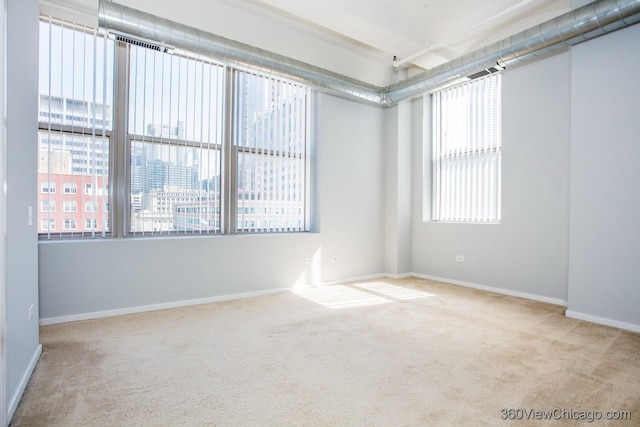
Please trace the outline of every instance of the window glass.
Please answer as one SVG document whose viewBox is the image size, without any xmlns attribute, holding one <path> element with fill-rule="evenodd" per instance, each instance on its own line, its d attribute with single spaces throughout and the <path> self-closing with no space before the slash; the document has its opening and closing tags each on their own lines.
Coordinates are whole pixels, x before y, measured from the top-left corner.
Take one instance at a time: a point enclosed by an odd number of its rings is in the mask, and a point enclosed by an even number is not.
<svg viewBox="0 0 640 427">
<path fill-rule="evenodd" d="M 433 133 L 432 166 L 432 220 L 459 222 L 499 222 L 501 218 L 501 109 L 500 74 L 494 74 L 487 77 L 477 79 L 461 85 L 443 90 L 432 95 Z"/>
<path fill-rule="evenodd" d="M 39 121 L 38 146 L 38 180 L 42 189 L 48 185 L 49 191 L 41 191 L 40 200 L 54 207 L 56 202 L 64 207 L 51 218 L 65 225 L 61 231 L 76 229 L 69 226 L 73 221 L 82 221 L 86 216 L 84 211 L 78 212 L 87 202 L 98 204 L 107 203 L 109 195 L 107 189 L 110 174 L 111 132 L 113 125 L 114 43 L 96 30 L 66 25 L 43 19 L 40 23 Z M 42 228 L 38 231 L 50 237 L 51 228 Z M 108 228 L 93 227 L 91 231 L 106 232 Z M 101 213 L 98 219 L 108 219 L 108 213 Z M 50 218 L 54 211 L 51 207 L 47 214 Z M 62 191 L 56 191 L 56 185 L 62 187 Z M 84 191 L 79 195 L 78 186 Z M 72 218 L 69 213 L 76 213 Z"/>
<path fill-rule="evenodd" d="M 64 225 L 57 235 L 118 236 L 176 235 L 222 233 L 304 231 L 308 229 L 309 171 L 308 107 L 310 91 L 306 87 L 278 79 L 242 72 L 188 52 L 168 53 L 113 40 L 99 31 L 46 19 L 40 22 L 40 77 L 38 150 L 39 216 L 48 221 L 38 229 L 42 237 L 52 238 L 49 218 Z M 126 95 L 120 108 L 114 107 L 113 98 L 115 92 Z M 127 67 L 114 68 L 116 54 L 125 61 Z M 126 164 L 112 159 L 128 159 Z"/>
<path fill-rule="evenodd" d="M 308 89 L 302 86 L 244 72 L 238 72 L 238 97 L 236 107 L 239 129 L 236 135 L 237 163 L 237 210 L 236 229 L 247 231 L 298 231 L 306 229 L 306 175 L 308 166 L 306 154 L 308 141 L 306 124 Z"/>
</svg>

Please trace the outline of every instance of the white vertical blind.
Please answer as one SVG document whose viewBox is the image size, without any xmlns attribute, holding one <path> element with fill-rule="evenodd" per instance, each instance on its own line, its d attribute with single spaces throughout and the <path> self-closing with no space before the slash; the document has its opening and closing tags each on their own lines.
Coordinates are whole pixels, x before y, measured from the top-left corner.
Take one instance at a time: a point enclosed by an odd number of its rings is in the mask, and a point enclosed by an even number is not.
<svg viewBox="0 0 640 427">
<path fill-rule="evenodd" d="M 49 19 L 40 21 L 39 132 L 38 140 L 39 156 L 38 173 L 39 189 L 43 183 L 52 183 L 57 190 L 38 193 L 38 232 L 49 239 L 55 234 L 78 235 L 96 237 L 105 237 L 110 234 L 110 224 L 108 212 L 109 198 L 109 171 L 110 141 L 112 125 L 113 73 L 113 59 L 114 43 L 97 30 L 76 26 Z M 91 205 L 100 208 L 88 210 L 64 211 L 63 206 L 72 202 L 79 206 Z"/>
<path fill-rule="evenodd" d="M 294 82 L 226 67 L 210 58 L 188 52 L 167 52 L 164 48 L 119 35 L 106 35 L 99 31 L 47 19 L 41 22 L 38 226 L 41 237 L 108 236 L 196 235 L 226 233 L 296 232 L 309 230 L 309 189 L 310 170 L 309 105 L 310 89 Z"/>
<path fill-rule="evenodd" d="M 499 222 L 501 218 L 501 83 L 501 74 L 494 74 L 437 92 L 432 95 L 432 112 L 433 134 L 432 156 L 433 186 L 432 220 L 439 221 L 466 222 Z"/>
<path fill-rule="evenodd" d="M 288 232 L 307 231 L 309 226 L 307 216 L 308 142 L 307 116 L 309 89 L 301 85 L 255 74 L 237 71 L 238 95 L 235 101 L 235 114 L 238 125 L 233 148 L 237 153 L 237 212 L 234 230 L 238 232 Z"/>
<path fill-rule="evenodd" d="M 130 218 L 129 233 L 133 235 L 176 235 L 213 234 L 221 232 L 221 152 L 224 138 L 222 122 L 224 111 L 224 67 L 203 58 L 181 56 L 133 45 L 126 45 L 130 60 L 128 137 L 131 145 L 130 164 Z"/>
</svg>

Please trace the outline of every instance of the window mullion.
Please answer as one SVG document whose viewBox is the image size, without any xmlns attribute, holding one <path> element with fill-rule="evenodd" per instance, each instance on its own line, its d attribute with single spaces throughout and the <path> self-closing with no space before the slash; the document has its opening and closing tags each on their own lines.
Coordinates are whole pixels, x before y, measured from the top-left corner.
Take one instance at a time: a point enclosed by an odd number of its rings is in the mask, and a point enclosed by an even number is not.
<svg viewBox="0 0 640 427">
<path fill-rule="evenodd" d="M 225 91 L 225 121 L 223 147 L 222 152 L 223 156 L 222 175 L 222 197 L 221 224 L 223 233 L 235 233 L 237 229 L 237 147 L 233 140 L 237 137 L 237 127 L 238 117 L 236 109 L 238 104 L 237 99 L 239 90 L 236 83 L 237 79 L 236 72 L 230 68 L 226 68 Z"/>
<path fill-rule="evenodd" d="M 113 136 L 111 140 L 111 154 L 110 171 L 112 184 L 110 188 L 111 193 L 110 198 L 114 202 L 110 204 L 109 216 L 112 222 L 113 234 L 118 237 L 123 237 L 128 234 L 130 219 L 130 199 L 129 195 L 130 181 L 130 167 L 129 163 L 131 142 L 128 132 L 129 80 L 130 49 L 128 44 L 122 43 L 116 43 L 114 105 L 116 106 L 114 115 Z"/>
</svg>

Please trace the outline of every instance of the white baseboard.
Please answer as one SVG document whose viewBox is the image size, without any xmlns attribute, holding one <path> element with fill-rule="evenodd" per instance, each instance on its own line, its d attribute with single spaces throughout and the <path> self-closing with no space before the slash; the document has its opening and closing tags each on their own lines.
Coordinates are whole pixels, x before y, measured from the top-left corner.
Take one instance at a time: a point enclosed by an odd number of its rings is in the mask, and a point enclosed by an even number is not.
<svg viewBox="0 0 640 427">
<path fill-rule="evenodd" d="M 40 319 L 39 326 L 44 326 L 70 322 L 95 319 L 131 314 L 167 309 L 204 304 L 246 298 L 268 295 L 289 291 L 291 288 L 276 288 L 267 290 L 241 293 L 196 299 L 140 306 L 86 313 L 65 316 L 46 318 Z"/>
<path fill-rule="evenodd" d="M 28 383 L 40 357 L 42 353 L 42 345 L 38 345 L 25 372 L 22 377 L 18 388 L 12 397 L 8 408 L 7 415 L 7 420 L 10 422 L 15 412 Z"/>
<path fill-rule="evenodd" d="M 538 295 L 489 286 L 445 278 L 417 273 L 412 273 L 409 275 L 419 278 L 447 283 L 472 288 L 496 293 L 533 300 L 566 307 L 567 305 L 567 301 L 559 299 L 551 298 Z"/>
<path fill-rule="evenodd" d="M 582 320 L 594 323 L 626 330 L 634 332 L 640 333 L 640 325 L 636 324 L 628 323 L 602 317 L 587 314 L 571 310 L 567 310 L 565 314 L 567 317 L 579 320 Z"/>
<path fill-rule="evenodd" d="M 44 326 L 69 322 L 94 319 L 152 311 L 218 302 L 274 294 L 289 291 L 293 288 L 278 288 L 267 290 L 234 294 L 157 304 L 86 313 L 41 319 L 39 325 Z M 382 273 L 370 275 L 361 276 L 317 283 L 309 286 L 326 286 L 360 281 L 373 280 L 387 277 L 395 279 L 414 277 L 431 280 L 492 292 L 558 305 L 566 307 L 568 303 L 563 300 L 488 286 L 445 278 L 417 273 L 389 274 Z"/>
<path fill-rule="evenodd" d="M 385 277 L 389 277 L 395 279 L 402 279 L 411 277 L 416 276 L 412 273 L 393 274 L 388 273 L 383 275 Z"/>
<path fill-rule="evenodd" d="M 196 305 L 261 296 L 289 291 L 293 288 L 276 288 L 268 290 L 225 295 L 219 296 L 157 304 L 142 306 L 129 307 L 125 308 L 55 317 L 40 319 L 39 326 L 45 326 L 76 321 L 89 320 L 131 314 Z M 381 274 L 375 274 L 373 275 L 361 276 L 318 283 L 309 286 L 325 286 L 352 282 L 378 279 L 384 277 L 394 277 L 393 275 Z M 407 277 L 411 274 L 406 274 L 401 277 Z"/>
</svg>

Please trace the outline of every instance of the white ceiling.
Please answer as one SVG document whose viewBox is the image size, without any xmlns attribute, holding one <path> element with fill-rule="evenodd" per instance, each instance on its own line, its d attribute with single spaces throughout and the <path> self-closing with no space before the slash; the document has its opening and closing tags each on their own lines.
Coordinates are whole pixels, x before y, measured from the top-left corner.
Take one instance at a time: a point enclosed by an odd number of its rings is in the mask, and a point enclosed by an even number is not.
<svg viewBox="0 0 640 427">
<path fill-rule="evenodd" d="M 557 16 L 570 10 L 572 0 L 348 0 L 244 0 L 250 3 L 269 9 L 287 17 L 340 37 L 347 42 L 366 47 L 373 53 L 387 57 L 391 61 L 394 56 L 406 67 L 428 69 Z"/>
<path fill-rule="evenodd" d="M 406 73 L 410 75 L 436 66 L 569 11 L 573 3 L 584 3 L 590 0 L 181 0 L 178 8 L 174 0 L 112 0 L 118 3 L 292 58 L 366 82 L 381 86 L 391 83 Z M 40 0 L 42 13 L 91 26 L 97 26 L 98 0 Z M 402 63 L 401 67 L 393 68 L 394 55 Z"/>
</svg>

